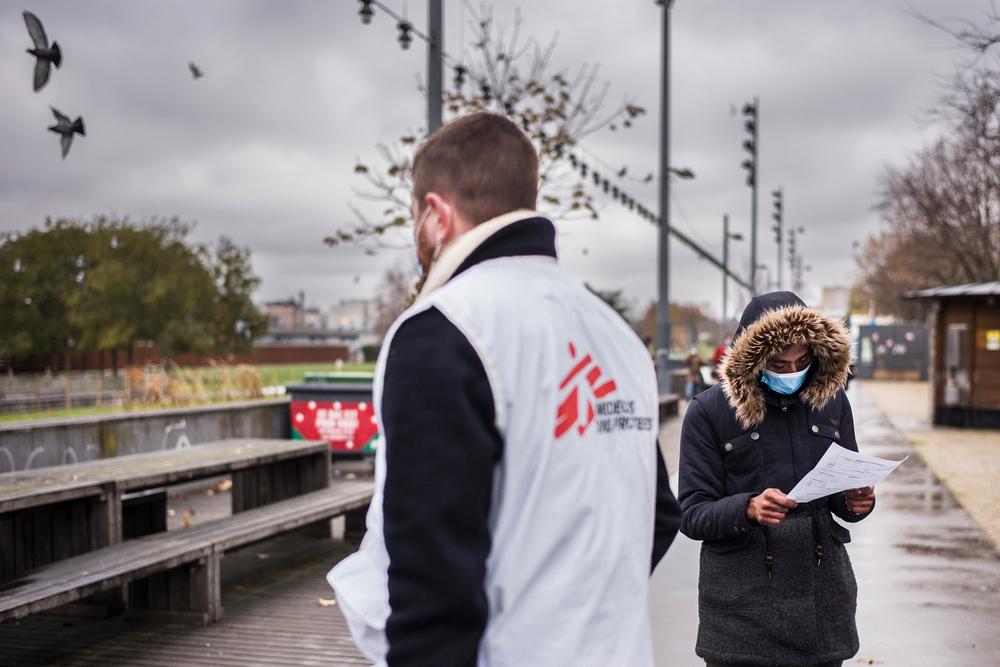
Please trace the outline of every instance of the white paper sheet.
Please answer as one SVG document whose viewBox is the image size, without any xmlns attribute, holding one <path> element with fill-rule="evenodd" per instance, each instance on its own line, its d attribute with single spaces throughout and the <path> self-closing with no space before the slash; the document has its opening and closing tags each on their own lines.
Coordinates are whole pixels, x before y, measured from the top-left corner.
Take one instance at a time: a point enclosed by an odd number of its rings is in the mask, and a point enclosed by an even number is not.
<svg viewBox="0 0 1000 667">
<path fill-rule="evenodd" d="M 833 442 L 815 467 L 786 495 L 797 503 L 807 502 L 846 490 L 857 489 L 876 484 L 899 466 L 908 456 L 900 461 L 892 461 L 858 453 L 840 446 Z"/>
</svg>

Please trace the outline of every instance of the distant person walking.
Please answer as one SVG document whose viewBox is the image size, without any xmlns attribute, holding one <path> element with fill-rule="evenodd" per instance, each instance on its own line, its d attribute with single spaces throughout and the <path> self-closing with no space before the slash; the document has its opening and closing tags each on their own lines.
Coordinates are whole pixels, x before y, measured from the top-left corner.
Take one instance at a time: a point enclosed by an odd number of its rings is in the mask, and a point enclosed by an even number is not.
<svg viewBox="0 0 1000 667">
<path fill-rule="evenodd" d="M 686 412 L 681 436 L 679 494 L 683 510 L 682 533 L 702 542 L 699 581 L 699 625 L 696 652 L 710 666 L 808 667 L 838 665 L 859 651 L 855 617 L 857 587 L 845 544 L 850 542 L 850 532 L 831 517 L 857 523 L 874 509 L 875 491 L 870 486 L 797 505 L 785 495 L 817 463 L 832 442 L 857 451 L 851 406 L 843 389 L 850 360 L 850 341 L 841 323 L 807 306 L 791 292 L 776 292 L 753 298 L 745 310 L 733 342 L 720 367 L 721 383 L 696 397 Z"/>
<path fill-rule="evenodd" d="M 704 360 L 699 353 L 696 346 L 691 346 L 685 362 L 687 370 L 687 381 L 685 391 L 685 399 L 690 400 L 701 391 L 704 384 L 701 372 Z"/>
<path fill-rule="evenodd" d="M 681 517 L 657 443 L 658 399 L 654 370 L 647 350 L 618 314 L 558 269 L 553 222 L 533 211 L 537 196 L 538 158 L 530 141 L 510 119 L 482 112 L 448 124 L 425 141 L 413 161 L 415 239 L 418 258 L 428 277 L 415 303 L 395 323 L 386 336 L 376 370 L 374 401 L 382 436 L 376 459 L 376 489 L 361 550 L 336 566 L 328 576 L 355 641 L 367 657 L 380 665 L 599 666 L 653 666 L 647 592 L 649 575 L 675 536 Z"/>
</svg>

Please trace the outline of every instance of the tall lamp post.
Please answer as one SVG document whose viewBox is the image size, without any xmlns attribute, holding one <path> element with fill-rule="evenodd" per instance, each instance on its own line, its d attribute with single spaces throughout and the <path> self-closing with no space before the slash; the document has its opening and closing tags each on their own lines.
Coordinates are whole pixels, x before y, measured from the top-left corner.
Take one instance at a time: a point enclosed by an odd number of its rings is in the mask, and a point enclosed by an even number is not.
<svg viewBox="0 0 1000 667">
<path fill-rule="evenodd" d="M 442 115 L 443 93 L 442 87 L 443 65 L 443 23 L 442 0 L 428 0 L 428 64 L 427 114 L 428 120 L 428 136 L 439 130 L 442 124 Z"/>
<path fill-rule="evenodd" d="M 720 336 L 720 340 L 724 339 L 727 331 L 729 319 L 728 310 L 728 291 L 729 269 L 729 244 L 730 240 L 739 241 L 743 239 L 742 234 L 729 232 L 729 215 L 724 213 L 723 220 L 723 276 L 722 299 L 722 318 Z"/>
<path fill-rule="evenodd" d="M 662 25 L 661 34 L 662 42 L 660 134 L 659 205 L 660 218 L 658 252 L 658 292 L 655 363 L 660 394 L 667 393 L 669 386 L 669 356 L 672 340 L 671 333 L 669 291 L 669 238 L 670 234 L 669 191 L 671 171 L 670 163 L 670 14 L 674 0 L 657 0 L 662 9 Z"/>
</svg>

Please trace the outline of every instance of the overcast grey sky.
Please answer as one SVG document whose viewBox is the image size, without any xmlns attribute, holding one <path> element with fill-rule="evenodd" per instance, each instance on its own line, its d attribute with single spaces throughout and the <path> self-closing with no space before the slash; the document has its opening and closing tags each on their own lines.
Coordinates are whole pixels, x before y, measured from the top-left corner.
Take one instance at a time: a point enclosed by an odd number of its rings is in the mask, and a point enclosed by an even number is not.
<svg viewBox="0 0 1000 667">
<path fill-rule="evenodd" d="M 175 215 L 198 222 L 195 239 L 209 242 L 224 233 L 252 250 L 254 267 L 262 279 L 258 302 L 306 292 L 308 303 L 325 307 L 343 298 L 372 296 L 387 266 L 412 263 L 410 250 L 383 252 L 373 258 L 350 246 L 329 250 L 321 238 L 353 220 L 348 206 L 361 183 L 351 170 L 357 158 L 372 159 L 375 144 L 424 125 L 424 103 L 415 86 L 426 60 L 423 42 L 399 50 L 394 22 L 379 12 L 371 26 L 361 26 L 354 0 L 225 1 L 5 1 L 0 12 L 0 86 L 0 231 L 29 229 L 50 216 L 90 217 L 95 214 Z M 844 0 L 820 3 L 797 0 L 678 0 L 673 9 L 673 163 L 693 169 L 698 178 L 675 185 L 674 224 L 721 255 L 721 217 L 730 212 L 734 229 L 749 237 L 750 194 L 741 169 L 742 120 L 730 111 L 756 94 L 761 104 L 760 260 L 774 268 L 776 257 L 770 226 L 770 190 L 783 185 L 787 221 L 806 229 L 800 240 L 805 262 L 813 266 L 804 296 L 815 298 L 821 285 L 849 284 L 855 274 L 850 245 L 878 229 L 878 176 L 886 163 L 899 163 L 938 134 L 925 115 L 960 56 L 947 36 L 912 18 L 911 8 L 932 15 L 978 19 L 989 7 L 988 0 Z M 492 2 L 497 21 L 511 21 L 520 6 L 527 32 L 543 41 L 559 32 L 554 67 L 572 69 L 584 62 L 599 62 L 614 102 L 628 93 L 649 110 L 632 131 L 591 135 L 583 150 L 640 175 L 657 168 L 660 51 L 659 8 L 652 0 Z M 622 289 L 640 310 L 656 293 L 656 229 L 607 200 L 600 220 L 559 222 L 562 263 L 573 275 L 602 289 Z M 672 300 L 721 307 L 720 273 L 675 242 L 672 254 Z M 64 64 L 39 94 L 31 91 L 32 58 L 20 10 L 34 11 L 64 51 Z M 86 120 L 87 133 L 61 161 L 48 104 Z M 445 0 L 446 51 L 460 53 L 460 0 Z M 420 27 L 425 23 L 426 1 L 385 0 Z M 655 210 L 656 187 L 630 181 L 629 188 Z M 732 247 L 740 267 L 749 266 L 746 240 Z M 193 59 L 206 73 L 194 82 L 186 67 Z"/>
</svg>

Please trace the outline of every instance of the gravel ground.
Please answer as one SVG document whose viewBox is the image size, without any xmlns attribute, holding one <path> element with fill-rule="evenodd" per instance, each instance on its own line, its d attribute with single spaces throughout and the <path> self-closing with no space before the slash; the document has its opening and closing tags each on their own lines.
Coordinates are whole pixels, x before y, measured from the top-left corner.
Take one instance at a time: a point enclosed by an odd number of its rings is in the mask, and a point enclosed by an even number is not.
<svg viewBox="0 0 1000 667">
<path fill-rule="evenodd" d="M 1000 483 L 996 480 L 1000 469 L 1000 430 L 947 428 L 932 426 L 929 421 L 930 407 L 930 388 L 928 382 L 904 382 L 862 381 L 864 388 L 894 425 L 911 443 L 928 466 L 990 537 L 1000 548 Z"/>
</svg>

